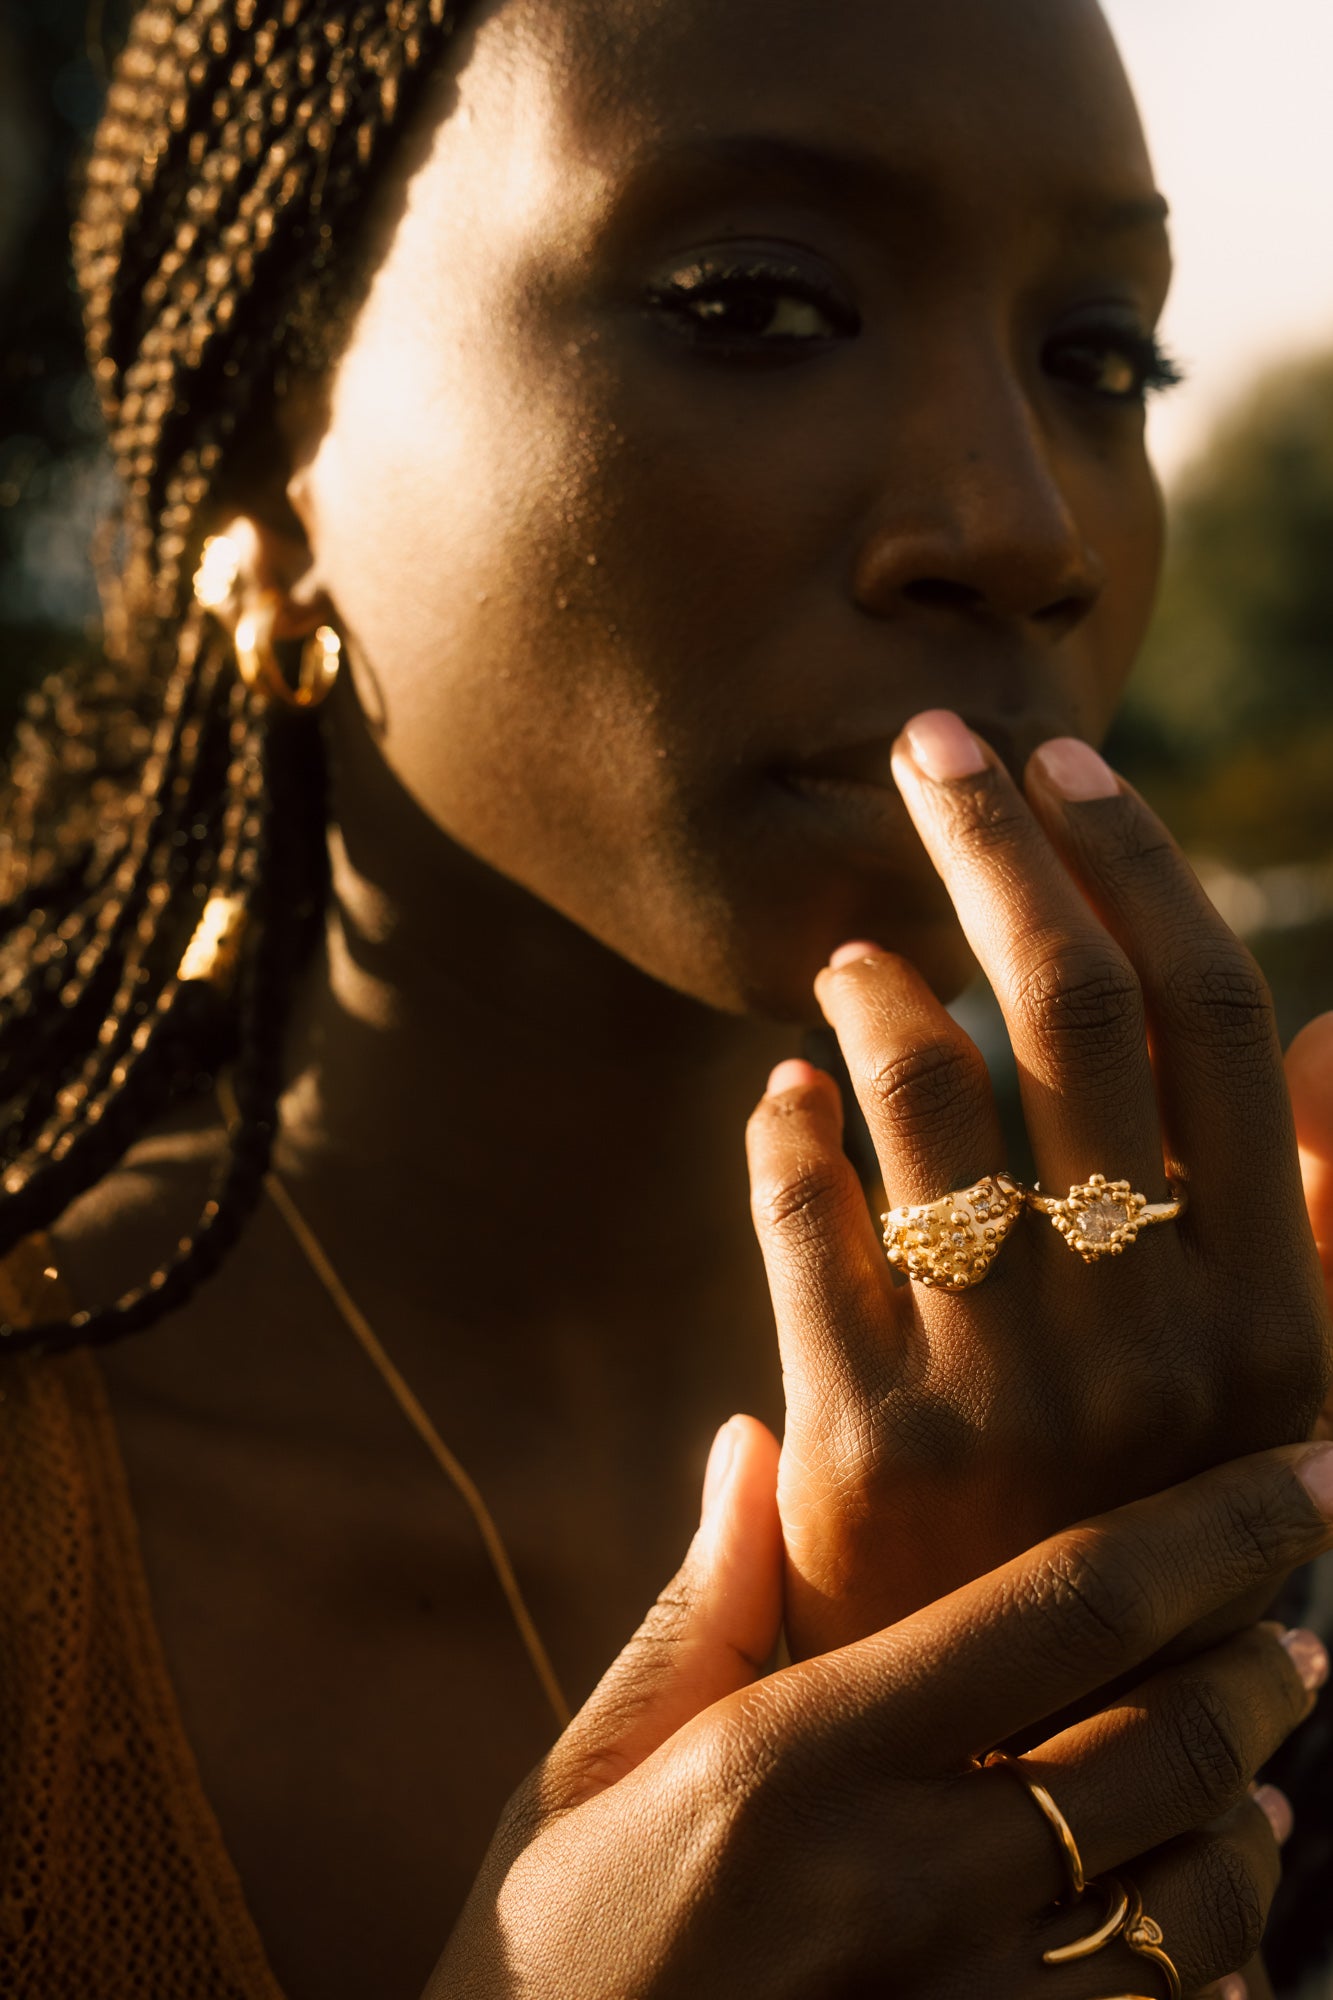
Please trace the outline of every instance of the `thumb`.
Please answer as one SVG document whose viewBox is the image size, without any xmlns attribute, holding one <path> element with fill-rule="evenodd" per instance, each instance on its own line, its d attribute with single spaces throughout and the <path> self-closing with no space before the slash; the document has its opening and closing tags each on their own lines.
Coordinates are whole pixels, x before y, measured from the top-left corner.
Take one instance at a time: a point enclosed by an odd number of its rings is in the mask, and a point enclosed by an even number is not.
<svg viewBox="0 0 1333 2000">
<path fill-rule="evenodd" d="M 782 1620 L 783 1547 L 776 1498 L 778 1444 L 766 1427 L 751 1417 L 735 1416 L 717 1433 L 707 1466 L 701 1520 L 683 1564 L 546 1759 L 541 1777 L 543 1810 L 566 1811 L 618 1782 L 704 1709 L 759 1678 L 777 1642 Z"/>
<path fill-rule="evenodd" d="M 1304 1028 L 1292 1044 L 1286 1059 L 1287 1078 L 1294 1110 L 1305 1199 L 1333 1309 L 1333 1012 L 1319 1017 Z M 1315 1435 L 1333 1437 L 1333 1397 L 1326 1404 Z"/>
<path fill-rule="evenodd" d="M 1286 1058 L 1287 1077 L 1293 1104 L 1307 1206 L 1327 1278 L 1333 1283 L 1333 1013 L 1328 1013 L 1306 1026 L 1293 1042 Z"/>
</svg>

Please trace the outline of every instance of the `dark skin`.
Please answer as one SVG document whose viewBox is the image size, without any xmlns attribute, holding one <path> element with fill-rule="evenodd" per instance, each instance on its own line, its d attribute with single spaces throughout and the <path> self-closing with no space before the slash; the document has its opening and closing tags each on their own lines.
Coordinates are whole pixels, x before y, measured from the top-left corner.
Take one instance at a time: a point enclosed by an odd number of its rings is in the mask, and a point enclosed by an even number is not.
<svg viewBox="0 0 1333 2000">
<path fill-rule="evenodd" d="M 1160 560 L 1160 502 L 1145 459 L 1136 366 L 1167 286 L 1167 248 L 1135 113 L 1099 15 L 1082 2 L 702 6 L 511 3 L 482 10 L 340 367 L 282 413 L 288 459 L 252 499 L 247 582 L 288 592 L 288 630 L 335 616 L 350 659 L 328 715 L 336 766 L 335 923 L 301 1000 L 281 1166 L 345 1281 L 488 1496 L 571 1697 L 584 1698 L 687 1538 L 708 1436 L 738 1406 L 780 1427 L 783 1401 L 737 1136 L 831 952 L 848 938 L 877 938 L 948 994 L 972 968 L 951 901 L 889 780 L 891 744 L 916 711 L 956 708 L 1018 769 L 1045 738 L 1102 734 L 1144 629 Z M 280 1978 L 293 1997 L 419 1993 L 509 1793 L 551 1732 L 463 1512 L 411 1441 L 271 1212 L 186 1317 L 106 1360 L 158 1618 L 192 1746 Z M 842 1643 L 1115 1494 L 1111 1445 L 1095 1466 L 1042 1477 L 1001 1552 L 965 1509 L 924 1574 L 885 1565 L 900 1518 L 870 1483 L 837 1491 L 812 1452 L 808 1494 L 783 1473 L 787 1537 L 804 1509 L 841 1567 L 832 1623 L 812 1622 L 800 1649 Z M 155 1155 L 70 1221 L 63 1260 L 78 1292 L 105 1295 L 190 1213 L 207 1136 Z M 734 1517 L 750 1533 L 751 1650 L 772 1640 L 772 1464 L 754 1438 Z M 1315 1309 L 1274 1398 L 1276 1431 L 1251 1438 L 1202 1411 L 1193 1462 L 1297 1432 L 1293 1402 L 1314 1400 Z M 859 1364 L 815 1441 L 831 1450 L 876 1389 Z M 817 1326 L 785 1313 L 781 1332 L 815 1384 L 832 1378 Z M 1053 1410 L 1097 1387 L 1057 1353 Z M 1138 1491 L 1185 1470 L 1170 1453 L 1125 1482 Z M 855 996 L 835 1023 L 851 1048 L 870 1016 Z M 843 1560 L 862 1494 L 877 1527 Z M 985 1321 L 959 1313 L 960 1336 L 986 1347 Z M 1027 888 L 1050 900 L 1058 877 L 1035 867 Z M 876 1028 L 888 1060 L 904 1027 Z"/>
</svg>

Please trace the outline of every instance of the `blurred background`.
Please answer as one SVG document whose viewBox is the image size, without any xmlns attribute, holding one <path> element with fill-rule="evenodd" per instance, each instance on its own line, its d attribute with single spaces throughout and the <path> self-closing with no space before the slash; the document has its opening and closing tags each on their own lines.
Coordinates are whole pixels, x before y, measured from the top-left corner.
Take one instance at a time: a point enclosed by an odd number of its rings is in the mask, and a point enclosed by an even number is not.
<svg viewBox="0 0 1333 2000">
<path fill-rule="evenodd" d="M 1106 0 L 1146 112 L 1161 181 L 1175 208 L 1180 278 L 1164 331 L 1190 380 L 1153 414 L 1153 438 L 1172 504 L 1172 554 L 1160 615 L 1110 752 L 1182 836 L 1229 921 L 1249 939 L 1273 981 L 1285 1033 L 1333 1003 L 1333 124 L 1325 101 L 1333 64 L 1333 5 L 1319 0 Z M 0 0 L 0 731 L 32 679 L 95 644 L 96 599 L 86 550 L 109 490 L 66 254 L 70 179 L 101 102 L 105 45 L 115 46 L 127 0 Z M 990 1046 L 995 1037 L 983 997 L 962 1010 Z"/>
</svg>

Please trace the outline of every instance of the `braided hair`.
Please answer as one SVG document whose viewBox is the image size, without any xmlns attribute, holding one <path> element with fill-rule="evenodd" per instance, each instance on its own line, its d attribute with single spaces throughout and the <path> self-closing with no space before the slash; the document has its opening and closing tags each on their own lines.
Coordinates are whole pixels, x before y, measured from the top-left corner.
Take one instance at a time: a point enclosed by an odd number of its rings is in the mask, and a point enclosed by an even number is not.
<svg viewBox="0 0 1333 2000">
<path fill-rule="evenodd" d="M 0 825 L 0 1257 L 106 1176 L 170 1103 L 207 1086 L 220 1062 L 232 1061 L 239 1114 L 206 1206 L 174 1253 L 124 1297 L 27 1330 L 0 1325 L 0 1351 L 54 1351 L 113 1340 L 149 1325 L 184 1302 L 234 1243 L 260 1195 L 276 1129 L 283 1038 L 296 976 L 318 932 L 326 895 L 324 754 L 317 720 L 273 706 L 239 680 L 225 636 L 192 601 L 191 576 L 227 480 L 290 367 L 326 364 L 310 329 L 337 325 L 372 190 L 446 45 L 462 0 L 149 0 L 134 13 L 92 150 L 73 244 L 93 367 L 122 496 L 102 551 L 107 657 L 92 677 L 51 679 L 31 699 L 19 728 Z M 208 900 L 223 894 L 244 912 L 239 964 L 230 986 L 181 975 L 182 960 Z"/>
</svg>

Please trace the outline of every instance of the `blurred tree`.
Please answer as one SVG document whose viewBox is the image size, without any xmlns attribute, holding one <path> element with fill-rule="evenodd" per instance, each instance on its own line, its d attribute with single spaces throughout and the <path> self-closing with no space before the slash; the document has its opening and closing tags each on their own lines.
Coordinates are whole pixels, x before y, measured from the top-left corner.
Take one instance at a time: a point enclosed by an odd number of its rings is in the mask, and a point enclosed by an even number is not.
<svg viewBox="0 0 1333 2000">
<path fill-rule="evenodd" d="M 1222 425 L 1174 498 L 1172 543 L 1160 608 L 1111 747 L 1120 764 L 1143 782 L 1185 843 L 1243 869 L 1313 861 L 1333 853 L 1333 352 L 1278 370 L 1261 382 Z"/>
<path fill-rule="evenodd" d="M 88 555 L 90 533 L 109 491 L 96 398 L 84 365 L 82 329 L 69 258 L 70 218 L 78 163 L 99 112 L 103 91 L 105 13 L 97 0 L 0 0 L 0 729 L 8 723 L 24 688 L 39 674 L 69 661 L 86 643 L 97 606 Z"/>
</svg>

